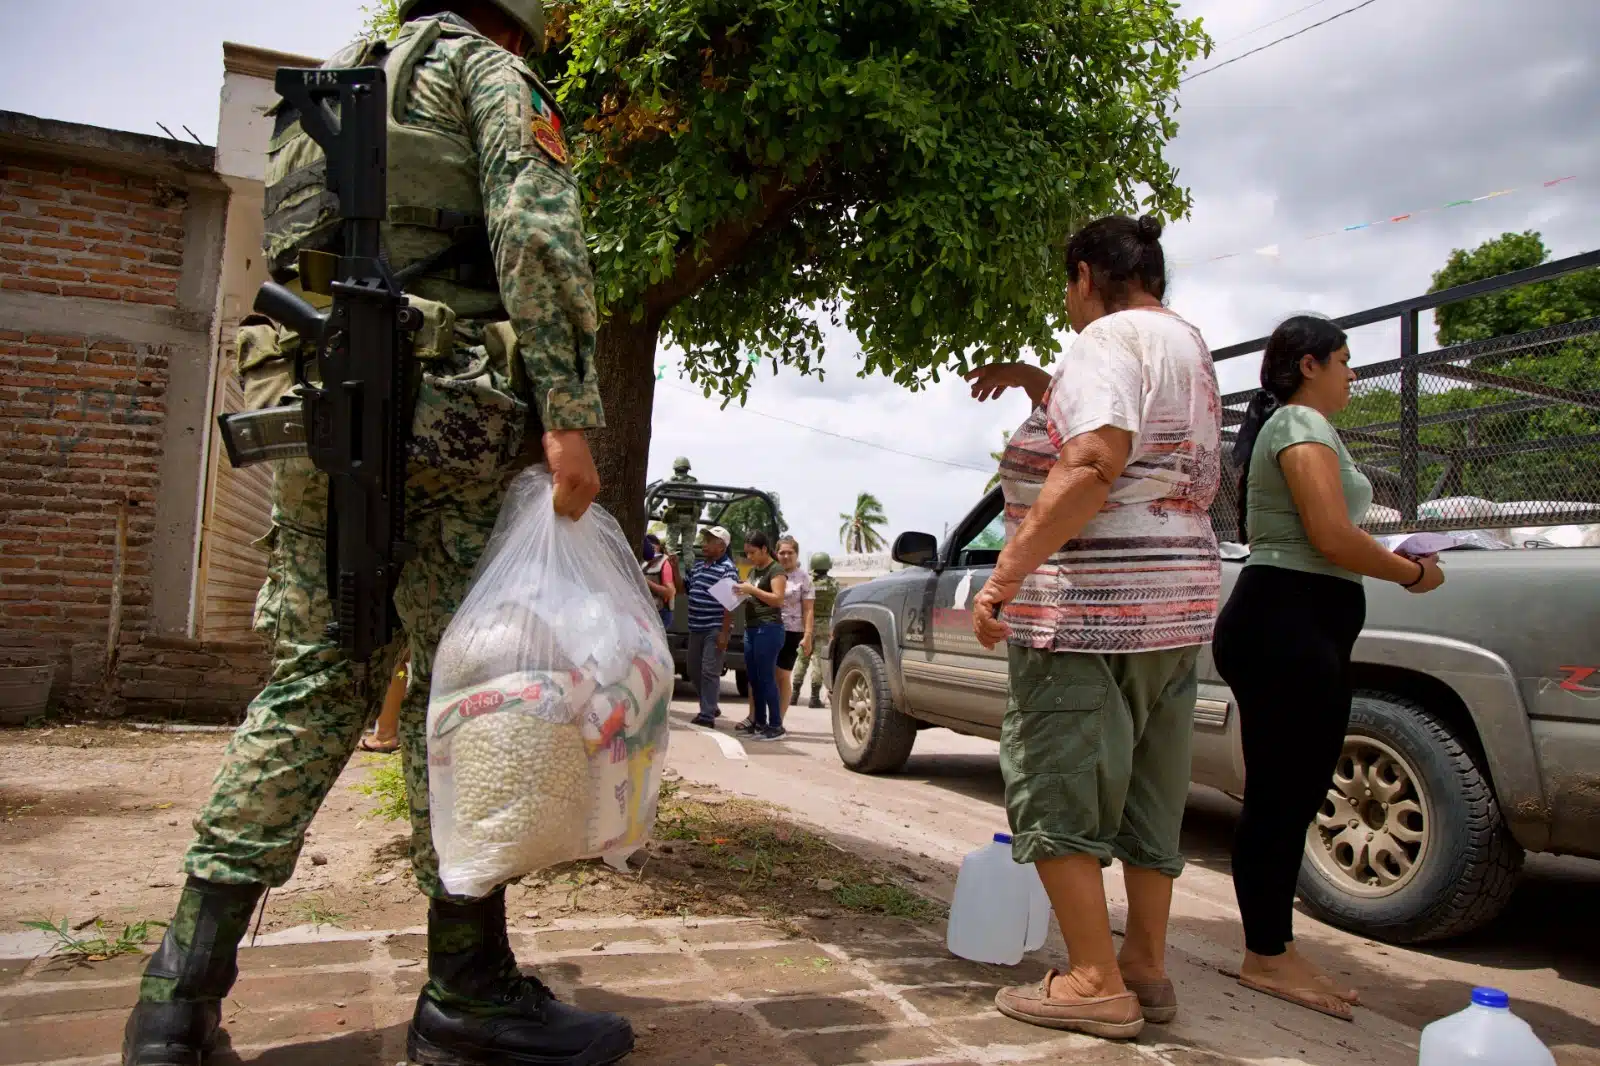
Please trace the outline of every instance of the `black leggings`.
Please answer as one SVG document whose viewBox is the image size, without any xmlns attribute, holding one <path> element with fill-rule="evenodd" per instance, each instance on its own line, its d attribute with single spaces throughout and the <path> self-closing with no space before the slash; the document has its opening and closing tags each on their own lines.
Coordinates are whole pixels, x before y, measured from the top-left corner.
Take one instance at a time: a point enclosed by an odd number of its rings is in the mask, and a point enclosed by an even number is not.
<svg viewBox="0 0 1600 1066">
<path fill-rule="evenodd" d="M 1350 659 L 1365 618 L 1364 587 L 1347 579 L 1264 566 L 1245 566 L 1217 623 L 1213 649 L 1217 670 L 1230 687 L 1240 715 L 1246 781 L 1243 810 L 1234 843 L 1232 873 L 1248 950 L 1259 955 L 1279 955 L 1292 939 L 1292 908 L 1307 829 L 1325 799 L 1344 742 L 1351 704 Z"/>
</svg>

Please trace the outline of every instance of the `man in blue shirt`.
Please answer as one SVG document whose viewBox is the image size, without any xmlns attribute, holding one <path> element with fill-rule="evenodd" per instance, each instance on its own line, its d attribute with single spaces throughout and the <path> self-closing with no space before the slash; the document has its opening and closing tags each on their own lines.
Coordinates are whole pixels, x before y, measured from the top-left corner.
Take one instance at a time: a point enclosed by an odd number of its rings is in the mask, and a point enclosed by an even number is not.
<svg viewBox="0 0 1600 1066">
<path fill-rule="evenodd" d="M 725 578 L 735 582 L 739 580 L 738 572 L 727 553 L 732 537 L 723 526 L 711 526 L 701 533 L 701 559 L 690 566 L 686 578 L 688 609 L 688 672 L 695 682 L 698 691 L 700 711 L 692 723 L 713 728 L 719 714 L 719 691 L 731 629 L 732 616 L 710 592 L 710 588 Z"/>
</svg>

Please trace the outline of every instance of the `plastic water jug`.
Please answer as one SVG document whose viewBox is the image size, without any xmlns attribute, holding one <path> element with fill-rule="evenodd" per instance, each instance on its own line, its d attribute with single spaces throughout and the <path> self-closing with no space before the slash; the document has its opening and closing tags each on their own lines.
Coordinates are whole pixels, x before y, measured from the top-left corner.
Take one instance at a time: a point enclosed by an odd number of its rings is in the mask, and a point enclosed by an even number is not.
<svg viewBox="0 0 1600 1066">
<path fill-rule="evenodd" d="M 1035 868 L 1030 864 L 1016 864 L 1011 857 L 1011 836 L 997 833 L 989 844 L 968 854 L 961 864 L 948 924 L 947 946 L 953 954 L 970 960 L 1002 965 L 1019 964 L 1025 952 L 1042 948 L 1048 934 L 1050 911 L 1048 899 Z"/>
<path fill-rule="evenodd" d="M 1498 989 L 1479 987 L 1472 991 L 1470 1006 L 1460 1012 L 1435 1021 L 1424 1028 L 1420 1039 L 1419 1066 L 1556 1066 L 1553 1056 L 1525 1022 L 1510 1011 L 1508 994 Z"/>
</svg>

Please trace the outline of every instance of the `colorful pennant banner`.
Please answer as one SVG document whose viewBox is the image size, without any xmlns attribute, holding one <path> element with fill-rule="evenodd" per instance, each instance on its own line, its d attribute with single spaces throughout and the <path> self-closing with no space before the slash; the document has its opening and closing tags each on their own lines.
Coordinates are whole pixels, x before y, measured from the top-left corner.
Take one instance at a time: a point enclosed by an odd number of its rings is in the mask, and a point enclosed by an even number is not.
<svg viewBox="0 0 1600 1066">
<path fill-rule="evenodd" d="M 1547 189 L 1577 180 L 1577 175 L 1570 175 L 1534 184 L 1499 190 L 1472 198 L 1456 200 L 1376 220 L 1354 224 L 1304 237 L 1300 241 L 1312 241 L 1355 231 L 1364 230 L 1383 225 L 1400 224 L 1428 214 L 1444 211 L 1528 190 Z M 1232 252 L 1207 258 L 1184 260 L 1173 263 L 1173 267 L 1186 267 L 1249 255 L 1277 258 L 1282 254 L 1278 242 L 1257 248 Z"/>
</svg>

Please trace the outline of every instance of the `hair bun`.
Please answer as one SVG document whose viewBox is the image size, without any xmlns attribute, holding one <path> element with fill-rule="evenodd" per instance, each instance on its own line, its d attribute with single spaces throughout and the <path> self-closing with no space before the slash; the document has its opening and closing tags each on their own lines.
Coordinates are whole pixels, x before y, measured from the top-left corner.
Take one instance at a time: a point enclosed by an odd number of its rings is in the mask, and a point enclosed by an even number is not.
<svg viewBox="0 0 1600 1066">
<path fill-rule="evenodd" d="M 1152 215 L 1145 215 L 1138 219 L 1136 225 L 1136 231 L 1140 240 L 1149 243 L 1160 240 L 1163 230 L 1163 224 L 1160 219 Z"/>
</svg>

